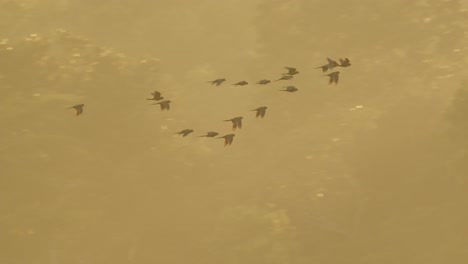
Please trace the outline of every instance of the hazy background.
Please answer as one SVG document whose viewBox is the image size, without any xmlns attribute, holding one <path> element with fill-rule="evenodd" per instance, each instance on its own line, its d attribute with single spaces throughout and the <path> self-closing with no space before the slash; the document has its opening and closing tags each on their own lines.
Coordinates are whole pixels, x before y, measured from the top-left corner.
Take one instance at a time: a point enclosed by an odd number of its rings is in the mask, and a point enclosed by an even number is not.
<svg viewBox="0 0 468 264">
<path fill-rule="evenodd" d="M 468 179 L 468 0 L 331 1 L 327 0 L 174 0 L 170 1 L 0 0 L 0 264 L 114 263 L 277 264 L 465 263 L 468 258 Z M 326 58 L 349 57 L 353 66 L 341 70 L 340 84 L 331 86 L 317 67 L 326 63 Z M 223 147 L 223 140 L 196 137 L 212 129 L 223 134 L 231 133 L 230 124 L 221 120 L 244 115 L 244 128 L 238 131 L 231 147 Z M 254 85 L 260 79 L 278 79 L 286 66 L 294 66 L 301 72 L 292 82 L 278 82 L 264 86 Z M 162 112 L 145 99 L 156 89 L 173 102 L 171 111 Z M 257 120 L 249 110 L 265 105 L 269 107 L 265 118 Z M 289 83 L 300 88 L 297 93 L 283 93 L 276 90 Z M 70 106 L 84 102 L 84 114 L 76 118 Z M 188 127 L 196 132 L 184 138 L 172 134 Z M 229 81 L 217 88 L 206 82 L 220 77 Z M 246 79 L 251 85 L 240 87 L 228 85 Z"/>
</svg>

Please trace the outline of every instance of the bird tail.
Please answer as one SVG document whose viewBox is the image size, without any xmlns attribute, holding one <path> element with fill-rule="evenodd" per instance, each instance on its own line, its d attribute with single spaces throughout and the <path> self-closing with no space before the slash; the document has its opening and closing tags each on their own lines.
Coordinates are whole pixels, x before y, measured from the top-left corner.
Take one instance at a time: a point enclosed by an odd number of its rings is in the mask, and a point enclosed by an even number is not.
<svg viewBox="0 0 468 264">
<path fill-rule="evenodd" d="M 201 135 L 203 136 L 198 136 L 201 137 L 207 137 L 207 135 Z"/>
</svg>

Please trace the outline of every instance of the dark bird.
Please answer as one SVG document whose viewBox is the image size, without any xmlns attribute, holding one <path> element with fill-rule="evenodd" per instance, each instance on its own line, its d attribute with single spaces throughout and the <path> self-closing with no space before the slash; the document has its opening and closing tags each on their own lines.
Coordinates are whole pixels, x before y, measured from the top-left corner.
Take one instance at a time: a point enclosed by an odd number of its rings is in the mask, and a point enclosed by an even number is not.
<svg viewBox="0 0 468 264">
<path fill-rule="evenodd" d="M 294 75 L 299 73 L 300 72 L 296 70 L 298 69 L 291 67 L 286 67 L 284 68 L 288 70 L 288 73 L 284 73 L 283 75 Z"/>
<path fill-rule="evenodd" d="M 344 60 L 340 58 L 339 61 L 340 59 L 340 65 L 338 66 L 343 67 L 347 67 L 351 66 L 350 61 L 348 58 L 345 58 Z"/>
<path fill-rule="evenodd" d="M 264 80 L 260 80 L 260 81 L 256 83 L 262 85 L 267 85 L 265 84 L 271 83 L 271 81 L 266 79 L 262 79 Z"/>
<path fill-rule="evenodd" d="M 316 69 L 321 68 L 322 70 L 322 72 L 325 72 L 329 69 L 329 65 L 328 64 L 318 67 L 314 68 Z"/>
<path fill-rule="evenodd" d="M 183 136 L 184 137 L 185 137 L 191 133 L 195 131 L 191 129 L 185 129 L 183 130 L 175 133 L 173 134 L 178 134 Z"/>
<path fill-rule="evenodd" d="M 159 101 L 165 98 L 163 97 L 161 97 L 161 93 L 157 91 L 155 91 L 152 93 L 150 94 L 153 95 L 153 98 L 146 99 L 148 100 L 152 100 Z"/>
<path fill-rule="evenodd" d="M 299 89 L 294 86 L 288 86 L 283 88 L 287 88 L 285 90 L 281 90 L 279 91 L 294 92 L 299 91 L 297 90 Z"/>
<path fill-rule="evenodd" d="M 80 115 L 84 112 L 83 111 L 84 104 L 80 104 L 67 108 L 68 109 L 74 108 L 76 111 L 76 116 Z"/>
<path fill-rule="evenodd" d="M 336 61 L 332 60 L 329 58 L 327 58 L 328 64 L 322 65 L 324 66 L 316 67 L 316 69 L 321 68 L 323 73 L 324 72 L 325 72 L 330 69 L 330 70 L 334 68 L 335 67 L 339 66 L 339 65 Z"/>
<path fill-rule="evenodd" d="M 282 76 L 280 79 L 274 81 L 277 82 L 275 81 L 285 80 L 289 80 L 293 79 L 294 76 L 290 75 L 286 75 Z"/>
<path fill-rule="evenodd" d="M 164 100 L 166 101 L 162 101 L 158 103 L 152 104 L 155 105 L 159 104 L 162 111 L 163 110 L 170 110 L 170 105 L 171 101 L 169 100 Z"/>
<path fill-rule="evenodd" d="M 328 76 L 330 77 L 329 81 L 329 85 L 333 83 L 334 81 L 335 85 L 338 84 L 339 76 L 340 72 L 338 71 L 325 75 L 322 76 Z"/>
<path fill-rule="evenodd" d="M 209 83 L 213 84 L 211 85 L 216 84 L 216 86 L 218 86 L 222 84 L 222 83 L 226 81 L 226 79 L 224 78 L 219 78 L 221 79 L 212 80 L 214 81 L 209 81 Z"/>
<path fill-rule="evenodd" d="M 227 135 L 220 137 L 217 138 L 223 138 L 225 139 L 225 143 L 224 146 L 231 145 L 233 141 L 233 139 L 235 135 L 236 134 L 227 134 Z"/>
<path fill-rule="evenodd" d="M 266 110 L 268 107 L 264 106 L 257 108 L 253 110 L 250 111 L 256 111 L 256 116 L 258 119 L 259 115 L 262 119 L 265 116 Z"/>
<path fill-rule="evenodd" d="M 242 121 L 243 117 L 239 116 L 240 117 L 231 118 L 233 119 L 223 120 L 226 121 L 231 121 L 233 125 L 233 132 L 237 128 L 241 129 L 242 127 Z"/>
<path fill-rule="evenodd" d="M 249 83 L 247 82 L 244 80 L 245 81 L 241 81 L 237 83 L 231 85 L 242 86 L 246 85 Z"/>
<path fill-rule="evenodd" d="M 210 131 L 209 133 L 208 131 L 206 135 L 199 136 L 202 137 L 214 137 L 220 134 L 218 132 Z"/>
</svg>

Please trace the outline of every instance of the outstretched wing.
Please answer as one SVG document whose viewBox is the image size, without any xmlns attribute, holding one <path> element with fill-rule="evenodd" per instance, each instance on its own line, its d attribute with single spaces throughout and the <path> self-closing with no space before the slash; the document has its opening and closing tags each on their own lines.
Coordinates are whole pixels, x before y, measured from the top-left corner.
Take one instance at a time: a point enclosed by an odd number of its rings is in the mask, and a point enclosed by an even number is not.
<svg viewBox="0 0 468 264">
<path fill-rule="evenodd" d="M 76 112 L 76 116 L 77 116 L 83 113 L 83 108 L 81 107 L 75 107 Z"/>
<path fill-rule="evenodd" d="M 233 126 L 233 131 L 236 130 L 236 129 L 238 126 L 237 122 L 234 120 L 232 120 Z"/>
<path fill-rule="evenodd" d="M 239 118 L 236 122 L 238 127 L 241 129 L 242 127 L 242 120 L 240 119 Z"/>
<path fill-rule="evenodd" d="M 330 66 L 331 64 L 332 66 L 336 64 L 337 62 L 327 57 L 327 60 Z"/>
</svg>

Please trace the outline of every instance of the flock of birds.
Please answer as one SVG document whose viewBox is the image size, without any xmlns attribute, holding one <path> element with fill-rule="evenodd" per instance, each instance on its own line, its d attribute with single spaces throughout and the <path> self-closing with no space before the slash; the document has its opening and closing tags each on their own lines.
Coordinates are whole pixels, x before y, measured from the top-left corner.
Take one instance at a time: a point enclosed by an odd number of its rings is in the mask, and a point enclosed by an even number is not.
<svg viewBox="0 0 468 264">
<path fill-rule="evenodd" d="M 347 58 L 343 59 L 339 59 L 340 63 L 329 58 L 327 58 L 328 63 L 315 69 L 322 69 L 322 72 L 326 72 L 335 68 L 336 67 L 347 67 L 351 66 L 350 60 Z M 155 91 L 150 94 L 154 97 L 146 99 L 158 102 L 152 105 L 160 105 L 161 111 L 170 110 L 171 100 L 163 100 L 164 98 L 160 92 Z M 292 80 L 296 74 L 299 74 L 296 68 L 290 67 L 285 67 L 288 71 L 287 73 L 283 73 L 281 78 L 273 81 Z M 232 129 L 234 132 L 237 128 L 242 129 L 242 116 L 238 116 L 233 118 L 225 120 L 223 121 L 232 123 Z M 338 84 L 340 71 L 335 71 L 325 75 L 329 77 L 329 85 L 333 83 Z M 264 119 L 268 106 L 262 106 L 250 111 L 256 111 L 256 118 L 260 117 Z M 223 138 L 225 141 L 224 146 L 231 145 L 236 134 L 231 133 L 217 138 Z M 76 116 L 82 115 L 85 104 L 78 104 L 68 108 L 68 110 L 72 108 L 76 110 Z M 194 132 L 194 129 L 185 129 L 175 133 L 185 137 Z M 220 78 L 209 82 L 213 85 L 219 86 L 225 82 L 226 78 Z M 209 137 L 213 138 L 219 135 L 219 133 L 214 131 L 210 131 L 199 137 Z M 290 85 L 284 87 L 285 89 L 279 91 L 291 92 L 295 92 L 299 90 L 294 86 Z M 266 85 L 272 82 L 271 80 L 264 79 L 257 82 L 256 84 L 262 85 Z M 248 85 L 247 81 L 243 80 L 231 85 L 240 86 Z"/>
</svg>

